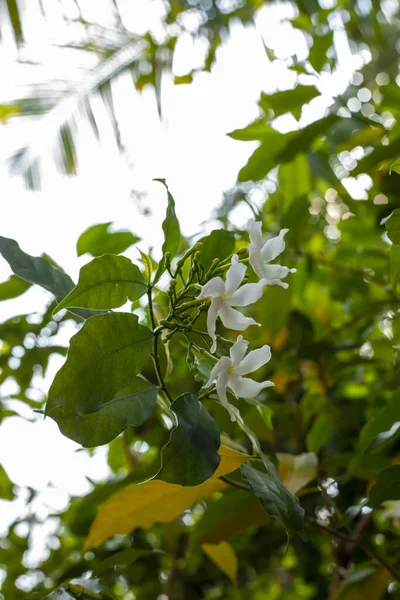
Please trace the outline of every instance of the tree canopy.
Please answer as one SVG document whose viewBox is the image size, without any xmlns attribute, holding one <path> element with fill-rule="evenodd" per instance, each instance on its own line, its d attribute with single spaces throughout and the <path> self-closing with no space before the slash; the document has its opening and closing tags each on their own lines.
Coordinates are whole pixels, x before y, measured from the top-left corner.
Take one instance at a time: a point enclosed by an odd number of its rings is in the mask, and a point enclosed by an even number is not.
<svg viewBox="0 0 400 600">
<path fill-rule="evenodd" d="M 139 599 L 358 599 L 400 599 L 400 585 L 399 348 L 400 211 L 399 46 L 400 10 L 395 2 L 302 1 L 276 4 L 292 35 L 304 41 L 308 52 L 282 57 L 263 40 L 270 61 L 282 61 L 293 74 L 293 88 L 260 95 L 258 119 L 227 134 L 239 143 L 259 143 L 214 214 L 220 227 L 193 240 L 182 235 L 172 190 L 165 181 L 162 259 L 143 252 L 135 263 L 122 254 L 139 240 L 139 231 L 110 231 L 110 223 L 96 223 L 75 240 L 78 255 L 89 254 L 76 282 L 46 254 L 35 258 L 24 252 L 24 241 L 0 237 L 0 253 L 14 273 L 0 285 L 0 301 L 16 298 L 36 284 L 49 292 L 49 304 L 39 320 L 23 313 L 0 324 L 0 384 L 13 378 L 19 391 L 11 396 L 56 422 L 62 434 L 88 450 L 107 444 L 110 479 L 93 485 L 88 495 L 72 498 L 66 510 L 55 515 L 59 527 L 46 542 L 46 553 L 33 569 L 25 559 L 41 517 L 28 510 L 12 523 L 0 545 L 1 593 L 6 600 Z M 137 88 L 153 85 L 162 111 L 161 74 L 171 71 L 175 46 L 187 25 L 188 14 L 198 25 L 190 34 L 207 42 L 204 64 L 195 70 L 210 70 L 234 20 L 250 26 L 268 3 L 182 2 L 163 2 L 162 22 L 166 36 L 133 33 L 118 3 L 112 3 L 110 27 L 90 22 L 78 1 L 68 20 L 82 27 L 78 50 L 97 57 L 77 89 L 74 81 L 55 96 L 49 79 L 46 91 L 0 105 L 0 117 L 5 122 L 35 112 L 55 123 L 64 170 L 73 175 L 80 158 L 74 144 L 74 118 L 86 119 L 97 129 L 90 107 L 95 94 L 102 96 L 118 141 L 122 135 L 111 89 L 118 72 L 131 70 Z M 331 99 L 321 94 L 321 81 L 336 72 L 343 52 L 360 60 L 344 93 Z M 23 50 L 28 24 L 17 1 L 3 2 L 4 31 L 11 26 L 16 49 Z M 53 381 L 47 398 L 32 399 L 33 374 L 45 371 L 55 353 L 67 357 Z M 40 156 L 29 146 L 20 148 L 13 162 L 31 185 L 40 185 Z M 19 491 L 1 467 L 0 498 L 10 502 Z M 67 321 L 77 326 L 68 348 L 54 343 L 59 330 Z M 230 215 L 240 204 L 249 207 L 254 218 L 238 227 Z M 5 397 L 0 400 L 0 420 L 19 418 Z M 195 71 L 174 77 L 176 84 L 190 85 Z M 29 489 L 28 506 L 35 501 L 36 489 Z"/>
</svg>

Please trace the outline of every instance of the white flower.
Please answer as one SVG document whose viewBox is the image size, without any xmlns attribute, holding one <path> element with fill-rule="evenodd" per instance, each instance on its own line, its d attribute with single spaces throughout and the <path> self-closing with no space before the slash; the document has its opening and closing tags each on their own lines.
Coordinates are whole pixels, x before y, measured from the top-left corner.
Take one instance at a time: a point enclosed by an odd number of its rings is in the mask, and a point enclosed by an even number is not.
<svg viewBox="0 0 400 600">
<path fill-rule="evenodd" d="M 216 379 L 216 390 L 219 398 L 223 406 L 228 410 L 232 421 L 236 420 L 234 413 L 227 399 L 226 389 L 229 388 L 237 398 L 253 398 L 257 396 L 262 389 L 273 386 L 274 382 L 266 381 L 260 383 L 248 378 L 242 376 L 253 372 L 268 362 L 271 357 L 271 351 L 269 346 L 265 344 L 262 348 L 249 352 L 245 357 L 249 342 L 244 340 L 242 336 L 238 335 L 236 343 L 230 348 L 230 357 L 221 357 L 213 368 L 211 372 L 209 380 L 204 386 L 204 388 L 210 387 Z"/>
<path fill-rule="evenodd" d="M 287 276 L 289 272 L 296 272 L 296 269 L 289 269 L 288 267 L 275 264 L 268 264 L 284 251 L 285 245 L 284 237 L 289 230 L 284 228 L 280 231 L 279 235 L 269 240 L 264 245 L 262 238 L 262 222 L 251 219 L 248 223 L 248 229 L 250 236 L 249 260 L 253 269 L 258 276 L 265 279 L 267 285 L 278 285 L 284 288 L 288 287 L 288 283 L 280 281 Z"/>
<path fill-rule="evenodd" d="M 251 318 L 245 316 L 238 311 L 232 308 L 232 306 L 246 306 L 255 302 L 261 298 L 263 291 L 266 282 L 262 280 L 257 283 L 246 284 L 238 289 L 244 277 L 246 270 L 246 266 L 238 261 L 238 255 L 233 255 L 230 268 L 227 272 L 225 283 L 221 277 L 214 277 L 202 287 L 199 298 L 211 298 L 211 303 L 208 311 L 207 320 L 207 327 L 208 333 L 212 339 L 212 343 L 211 352 L 214 353 L 216 349 L 216 320 L 218 315 L 224 326 L 232 330 L 243 331 L 251 325 L 260 325 Z"/>
</svg>

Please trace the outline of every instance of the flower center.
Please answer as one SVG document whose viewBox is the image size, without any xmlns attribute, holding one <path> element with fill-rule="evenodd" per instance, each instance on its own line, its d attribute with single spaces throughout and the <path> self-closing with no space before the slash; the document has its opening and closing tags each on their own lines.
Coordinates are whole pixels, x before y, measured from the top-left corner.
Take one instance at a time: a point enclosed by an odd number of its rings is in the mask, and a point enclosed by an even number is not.
<svg viewBox="0 0 400 600">
<path fill-rule="evenodd" d="M 229 374 L 230 373 L 233 373 L 235 369 L 235 368 L 234 366 L 230 366 L 228 369 Z"/>
</svg>

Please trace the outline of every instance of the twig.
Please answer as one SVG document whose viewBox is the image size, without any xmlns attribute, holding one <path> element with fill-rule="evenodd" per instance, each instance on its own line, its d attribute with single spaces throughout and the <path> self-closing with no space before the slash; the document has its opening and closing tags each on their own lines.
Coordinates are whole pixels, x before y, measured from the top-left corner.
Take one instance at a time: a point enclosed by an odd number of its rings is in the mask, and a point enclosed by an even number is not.
<svg viewBox="0 0 400 600">
<path fill-rule="evenodd" d="M 170 403 L 174 402 L 173 401 L 172 397 L 166 385 L 163 377 L 159 360 L 158 351 L 158 341 L 161 331 L 159 327 L 157 327 L 154 316 L 154 312 L 152 298 L 152 288 L 149 286 L 147 293 L 148 299 L 148 304 L 151 323 L 152 328 L 153 332 L 153 351 L 152 356 L 156 374 L 160 389 L 160 390 L 164 392 Z"/>
<path fill-rule="evenodd" d="M 239 482 L 233 480 L 224 476 L 220 476 L 219 479 L 231 486 L 248 492 L 251 492 L 251 488 L 248 486 Z"/>
<path fill-rule="evenodd" d="M 393 567 L 380 557 L 370 545 L 354 537 L 352 537 L 328 526 L 322 525 L 309 517 L 305 517 L 305 521 L 310 525 L 333 536 L 334 537 L 343 540 L 361 548 L 367 554 L 372 558 L 392 576 L 396 581 L 400 583 L 400 576 Z"/>
</svg>

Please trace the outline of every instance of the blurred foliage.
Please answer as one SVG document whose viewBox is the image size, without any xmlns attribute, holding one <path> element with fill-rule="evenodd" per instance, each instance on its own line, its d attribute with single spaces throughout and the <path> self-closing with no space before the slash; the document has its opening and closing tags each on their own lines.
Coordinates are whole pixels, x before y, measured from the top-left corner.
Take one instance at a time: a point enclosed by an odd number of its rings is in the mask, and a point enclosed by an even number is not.
<svg viewBox="0 0 400 600">
<path fill-rule="evenodd" d="M 26 490 L 26 507 L 0 542 L 1 593 L 6 600 L 100 598 L 123 600 L 246 598 L 250 600 L 347 599 L 400 599 L 399 460 L 399 374 L 400 324 L 397 308 L 400 271 L 398 172 L 391 168 L 400 155 L 399 8 L 396 2 L 337 1 L 324 8 L 315 0 L 303 0 L 293 5 L 292 29 L 302 32 L 310 51 L 302 62 L 295 55 L 284 60 L 297 77 L 294 89 L 260 97 L 258 120 L 229 134 L 239 142 L 260 142 L 216 213 L 222 228 L 199 253 L 207 269 L 215 256 L 222 259 L 248 243 L 247 232 L 231 223 L 230 214 L 240 203 L 249 206 L 271 234 L 289 227 L 284 263 L 297 268 L 288 290 L 268 288 L 251 315 L 264 326 L 246 333 L 255 347 L 270 343 L 273 358 L 260 372 L 260 381 L 269 378 L 276 383 L 256 401 L 236 402 L 246 423 L 257 436 L 263 453 L 276 464 L 284 484 L 295 492 L 305 513 L 304 533 L 290 538 L 246 488 L 236 472 L 231 475 L 233 486 L 213 478 L 200 486 L 217 484 L 209 494 L 194 496 L 170 522 L 160 522 L 168 506 L 158 506 L 151 526 L 134 526 L 127 535 L 116 535 L 95 549 L 83 549 L 97 514 L 154 475 L 159 468 L 161 448 L 168 442 L 168 412 L 159 403 L 146 423 L 128 427 L 108 445 L 109 480 L 93 485 L 89 495 L 72 499 L 66 511 L 44 517 L 34 512 L 37 490 Z M 149 31 L 141 37 L 130 33 L 114 3 L 115 26 L 107 30 L 86 21 L 83 11 L 76 18 L 85 34 L 77 50 L 97 56 L 96 72 L 74 101 L 96 128 L 89 104 L 97 89 L 107 107 L 118 140 L 119 132 L 109 84 L 121 69 L 132 69 L 138 90 L 152 84 L 160 98 L 160 73 L 171 68 L 174 49 L 187 15 L 195 15 L 199 26 L 191 35 L 207 38 L 208 50 L 202 69 L 209 70 L 234 18 L 250 25 L 263 2 L 170 2 L 164 5 L 165 40 L 159 41 Z M 18 391 L 0 401 L 0 420 L 21 418 L 20 405 L 43 411 L 45 398 L 35 394 L 35 377 L 45 372 L 54 353 L 65 355 L 67 349 L 52 340 L 67 322 L 82 323 L 77 311 L 53 315 L 54 301 L 43 315 L 20 315 L 0 324 L 0 382 L 15 381 Z M 302 122 L 303 104 L 319 102 L 319 79 L 337 67 L 337 31 L 345 32 L 351 53 L 359 53 L 364 63 L 342 96 L 333 99 L 320 119 Z M 185 336 L 173 336 L 160 359 L 173 395 L 197 394 L 211 367 L 205 359 L 193 362 Z M 0 105 L 0 118 L 4 123 L 16 115 L 49 113 L 75 91 L 75 81 L 54 93 L 51 81 L 33 96 Z M 79 253 L 122 252 L 140 232 L 110 232 L 106 223 L 81 235 Z M 207 398 L 203 404 L 227 439 L 242 452 L 253 454 L 248 438 L 218 404 Z M 69 125 L 74 112 L 68 109 L 59 122 L 64 169 L 74 174 L 78 157 Z M 47 518 L 57 519 L 58 524 L 35 568 L 26 559 L 38 525 Z M 58 300 L 71 291 L 74 282 L 46 258 L 35 258 L 42 284 L 63 283 L 67 286 Z M 19 48 L 23 48 L 26 28 L 23 9 L 16 1 L 1 3 Z M 16 297 L 28 288 L 21 271 L 0 285 L 0 300 Z M 2 468 L 0 475 L 0 498 L 10 502 L 19 491 Z M 281 134 L 275 127 L 275 117 L 288 113 L 300 121 L 294 130 Z M 37 158 L 25 148 L 18 154 L 23 171 L 35 182 L 39 177 L 31 172 Z M 161 288 L 154 302 L 160 318 L 166 316 L 166 294 Z M 132 308 L 144 322 L 150 318 L 136 300 Z M 141 255 L 149 278 L 154 266 L 151 257 Z M 176 223 L 172 223 L 171 247 L 178 248 Z M 264 39 L 270 61 L 280 60 Z M 197 323 L 200 331 L 206 327 L 203 313 Z M 175 82 L 190 83 L 193 73 Z M 218 337 L 221 349 L 228 349 L 224 338 Z M 305 457 L 317 454 L 317 465 Z M 159 278 L 166 268 L 165 261 L 159 266 Z"/>
</svg>

